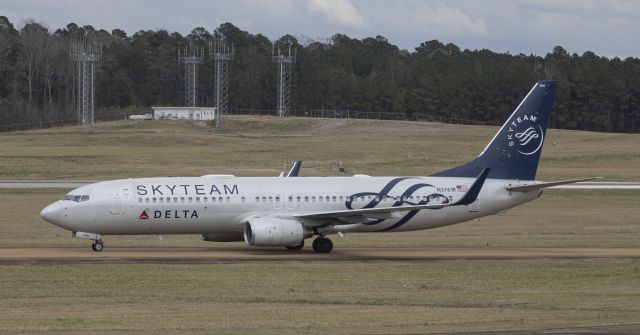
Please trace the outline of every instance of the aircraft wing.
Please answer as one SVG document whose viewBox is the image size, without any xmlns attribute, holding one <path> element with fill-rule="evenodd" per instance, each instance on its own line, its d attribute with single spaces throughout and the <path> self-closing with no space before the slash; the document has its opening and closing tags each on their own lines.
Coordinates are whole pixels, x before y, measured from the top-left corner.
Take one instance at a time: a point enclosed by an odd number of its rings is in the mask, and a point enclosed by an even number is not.
<svg viewBox="0 0 640 335">
<path fill-rule="evenodd" d="M 595 177 L 593 178 L 588 178 L 568 180 L 561 181 L 545 182 L 535 182 L 531 184 L 509 185 L 504 188 L 507 190 L 513 192 L 524 192 L 524 193 L 545 188 L 562 185 L 569 184 L 597 179 L 600 177 Z"/>
<path fill-rule="evenodd" d="M 473 203 L 477 198 L 490 170 L 488 167 L 479 176 L 474 182 L 467 192 L 463 195 L 461 199 L 454 203 L 444 203 L 432 204 L 414 205 L 390 207 L 371 208 L 347 210 L 324 212 L 299 214 L 293 216 L 299 219 L 324 220 L 332 219 L 339 220 L 349 223 L 360 222 L 365 222 L 370 219 L 385 219 L 398 218 L 397 212 L 403 212 L 412 210 L 435 209 L 440 209 L 446 207 L 465 205 Z"/>
</svg>

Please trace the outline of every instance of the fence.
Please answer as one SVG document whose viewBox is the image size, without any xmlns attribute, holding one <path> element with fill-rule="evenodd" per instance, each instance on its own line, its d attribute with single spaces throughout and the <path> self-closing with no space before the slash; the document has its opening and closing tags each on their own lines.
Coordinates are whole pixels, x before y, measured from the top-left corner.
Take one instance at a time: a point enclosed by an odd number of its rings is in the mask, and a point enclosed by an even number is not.
<svg viewBox="0 0 640 335">
<path fill-rule="evenodd" d="M 308 109 L 304 110 L 291 110 L 288 116 L 295 117 L 331 118 L 367 119 L 384 120 L 412 121 L 421 122 L 430 122 L 454 124 L 467 125 L 483 125 L 499 126 L 501 123 L 490 122 L 486 121 L 472 120 L 460 118 L 436 116 L 426 114 L 410 113 L 370 112 L 366 111 L 338 110 L 314 109 Z M 230 115 L 248 115 L 277 116 L 279 111 L 273 109 L 231 109 L 229 112 Z"/>
</svg>

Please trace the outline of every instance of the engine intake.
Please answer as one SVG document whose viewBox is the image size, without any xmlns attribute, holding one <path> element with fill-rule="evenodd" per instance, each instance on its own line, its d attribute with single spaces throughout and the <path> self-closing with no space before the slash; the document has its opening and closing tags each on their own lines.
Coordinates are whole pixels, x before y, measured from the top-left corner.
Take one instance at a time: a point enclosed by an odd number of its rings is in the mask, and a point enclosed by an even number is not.
<svg viewBox="0 0 640 335">
<path fill-rule="evenodd" d="M 305 230 L 301 223 L 295 220 L 275 218 L 260 218 L 258 219 L 250 219 L 247 223 L 244 230 L 244 239 L 247 244 L 255 246 L 285 246 L 296 245 L 302 243 L 305 237 Z"/>
</svg>

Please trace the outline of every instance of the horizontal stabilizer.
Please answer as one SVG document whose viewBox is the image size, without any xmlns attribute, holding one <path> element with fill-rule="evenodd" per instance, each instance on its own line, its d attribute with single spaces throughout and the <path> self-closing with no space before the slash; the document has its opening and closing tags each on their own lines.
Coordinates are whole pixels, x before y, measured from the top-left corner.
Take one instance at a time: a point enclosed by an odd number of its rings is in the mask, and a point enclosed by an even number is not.
<svg viewBox="0 0 640 335">
<path fill-rule="evenodd" d="M 513 185 L 506 186 L 505 189 L 512 192 L 527 192 L 547 188 L 555 186 L 569 184 L 597 179 L 599 179 L 602 177 L 595 177 L 591 178 L 587 178 L 560 181 L 548 182 L 540 182 L 531 184 Z"/>
</svg>

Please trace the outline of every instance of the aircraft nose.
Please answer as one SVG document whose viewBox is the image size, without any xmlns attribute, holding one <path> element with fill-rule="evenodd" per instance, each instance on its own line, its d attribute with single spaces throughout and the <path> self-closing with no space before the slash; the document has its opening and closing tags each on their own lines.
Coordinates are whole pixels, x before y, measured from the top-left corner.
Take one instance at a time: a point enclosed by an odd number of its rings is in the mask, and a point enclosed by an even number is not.
<svg viewBox="0 0 640 335">
<path fill-rule="evenodd" d="M 45 220 L 51 223 L 56 225 L 60 225 L 62 209 L 59 203 L 60 202 L 56 202 L 52 204 L 51 204 L 43 209 L 40 214 L 41 217 Z"/>
</svg>

